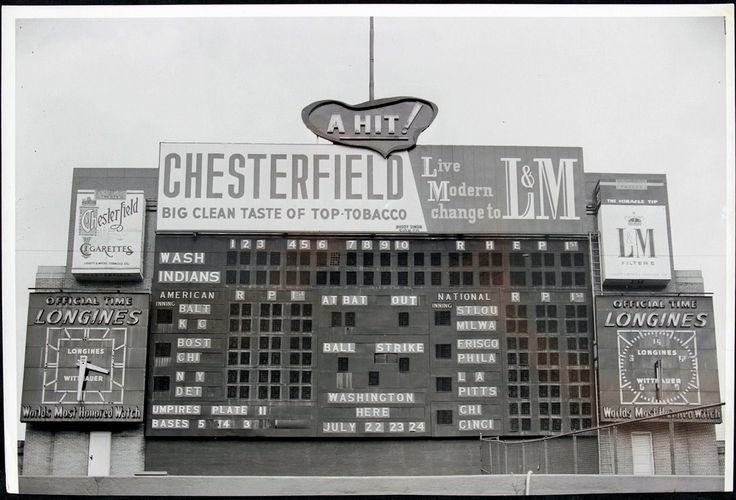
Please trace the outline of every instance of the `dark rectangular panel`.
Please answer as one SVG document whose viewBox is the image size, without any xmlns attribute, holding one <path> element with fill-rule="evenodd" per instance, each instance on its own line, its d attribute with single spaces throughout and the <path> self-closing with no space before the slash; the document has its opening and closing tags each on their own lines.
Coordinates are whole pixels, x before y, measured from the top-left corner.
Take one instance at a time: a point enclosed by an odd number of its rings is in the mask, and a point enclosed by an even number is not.
<svg viewBox="0 0 736 500">
<path fill-rule="evenodd" d="M 182 277 L 182 281 L 154 281 L 149 363 L 147 435 L 154 436 L 399 437 L 550 434 L 593 427 L 592 332 L 587 241 L 560 240 L 369 238 L 302 238 L 157 235 L 155 271 Z"/>
<path fill-rule="evenodd" d="M 693 421 L 721 422 L 722 416 L 720 407 L 682 413 L 665 418 L 667 413 L 719 402 L 720 396 L 718 381 L 716 344 L 711 297 L 691 296 L 623 295 L 623 296 L 596 296 L 596 310 L 598 322 L 599 389 L 602 421 L 619 421 L 662 414 L 663 420 L 670 419 Z"/>
<path fill-rule="evenodd" d="M 25 371 L 21 413 L 21 422 L 63 422 L 70 421 L 143 422 L 143 411 L 149 293 L 127 293 L 77 292 L 72 293 L 31 293 L 29 300 L 29 313 L 27 326 Z"/>
</svg>

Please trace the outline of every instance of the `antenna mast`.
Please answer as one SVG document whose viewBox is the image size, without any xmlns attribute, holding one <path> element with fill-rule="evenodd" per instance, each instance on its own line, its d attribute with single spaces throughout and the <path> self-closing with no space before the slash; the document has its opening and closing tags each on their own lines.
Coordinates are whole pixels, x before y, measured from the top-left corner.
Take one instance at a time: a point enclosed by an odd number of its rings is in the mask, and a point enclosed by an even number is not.
<svg viewBox="0 0 736 500">
<path fill-rule="evenodd" d="M 374 27 L 373 23 L 374 21 L 373 16 L 370 16 L 369 41 L 369 99 L 371 102 L 374 98 Z"/>
</svg>

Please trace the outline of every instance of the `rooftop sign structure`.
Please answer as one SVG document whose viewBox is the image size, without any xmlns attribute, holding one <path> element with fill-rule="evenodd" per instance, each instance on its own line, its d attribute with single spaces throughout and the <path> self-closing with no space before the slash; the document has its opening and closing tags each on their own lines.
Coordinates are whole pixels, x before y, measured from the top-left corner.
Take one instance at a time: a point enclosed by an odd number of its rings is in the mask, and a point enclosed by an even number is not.
<svg viewBox="0 0 736 500">
<path fill-rule="evenodd" d="M 434 103 L 413 97 L 394 97 L 368 101 L 355 105 L 350 105 L 334 100 L 325 100 L 312 103 L 303 109 L 302 118 L 306 126 L 317 135 L 336 144 L 365 148 L 378 152 L 385 158 L 393 152 L 411 149 L 416 145 L 419 134 L 429 127 L 437 114 L 438 108 Z"/>
</svg>

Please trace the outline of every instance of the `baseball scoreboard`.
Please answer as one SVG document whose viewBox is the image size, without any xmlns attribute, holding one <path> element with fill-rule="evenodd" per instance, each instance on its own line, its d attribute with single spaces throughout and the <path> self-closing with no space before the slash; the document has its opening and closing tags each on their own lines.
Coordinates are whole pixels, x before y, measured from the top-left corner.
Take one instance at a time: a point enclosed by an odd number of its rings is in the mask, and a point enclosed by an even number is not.
<svg viewBox="0 0 736 500">
<path fill-rule="evenodd" d="M 146 430 L 148 436 L 398 437 L 466 436 L 558 433 L 595 426 L 592 355 L 592 314 L 587 239 L 565 239 L 354 237 L 157 234 L 152 304 Z"/>
</svg>

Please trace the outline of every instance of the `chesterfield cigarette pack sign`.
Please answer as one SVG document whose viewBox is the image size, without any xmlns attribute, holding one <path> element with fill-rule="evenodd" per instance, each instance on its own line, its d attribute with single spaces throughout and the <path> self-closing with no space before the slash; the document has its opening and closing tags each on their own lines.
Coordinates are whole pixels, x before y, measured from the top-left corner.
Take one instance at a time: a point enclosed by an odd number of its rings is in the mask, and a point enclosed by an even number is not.
<svg viewBox="0 0 736 500">
<path fill-rule="evenodd" d="M 232 232 L 247 231 L 270 232 L 298 231 L 333 232 L 428 233 L 458 233 L 579 234 L 584 232 L 583 160 L 581 148 L 466 146 L 420 146 L 385 156 L 368 150 L 332 145 L 295 145 L 162 143 L 160 147 L 158 214 L 157 231 L 178 232 Z"/>
<path fill-rule="evenodd" d="M 77 195 L 73 250 L 72 271 L 75 276 L 98 279 L 107 277 L 117 279 L 141 279 L 143 252 L 145 201 L 143 191 L 91 190 L 78 190 Z"/>
<path fill-rule="evenodd" d="M 112 421 L 143 421 L 143 410 L 148 307 L 148 293 L 121 294 L 85 293 L 32 293 L 30 296 L 21 420 L 25 422 Z"/>
<path fill-rule="evenodd" d="M 618 421 L 660 415 L 665 419 L 668 412 L 720 402 L 717 372 L 716 346 L 713 320 L 712 299 L 708 297 L 668 296 L 606 296 L 596 298 L 598 325 L 599 378 L 601 421 Z M 682 413 L 671 417 L 679 420 L 721 422 L 720 407 Z"/>
</svg>

